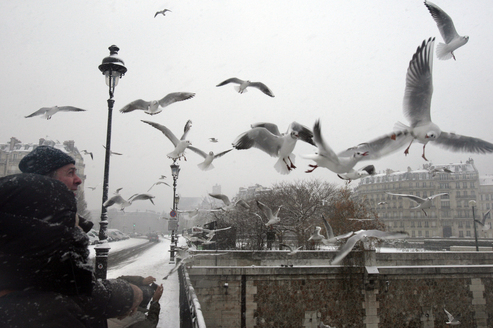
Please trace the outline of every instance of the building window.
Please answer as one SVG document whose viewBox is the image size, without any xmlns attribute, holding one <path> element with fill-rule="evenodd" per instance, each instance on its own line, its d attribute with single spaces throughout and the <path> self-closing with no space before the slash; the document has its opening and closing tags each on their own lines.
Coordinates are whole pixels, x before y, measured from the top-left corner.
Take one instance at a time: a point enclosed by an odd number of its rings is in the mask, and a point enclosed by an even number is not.
<svg viewBox="0 0 493 328">
<path fill-rule="evenodd" d="M 418 237 L 422 237 L 422 232 L 420 229 L 418 232 Z"/>
<path fill-rule="evenodd" d="M 418 221 L 417 223 L 417 227 L 421 227 L 420 228 L 422 227 L 421 221 Z"/>
<path fill-rule="evenodd" d="M 429 235 L 429 231 L 427 229 L 425 232 L 425 235 L 428 239 Z"/>
<path fill-rule="evenodd" d="M 412 233 L 412 237 L 417 237 L 415 235 L 415 231 L 413 229 Z"/>
<path fill-rule="evenodd" d="M 459 237 L 464 237 L 463 231 L 459 231 Z"/>
<path fill-rule="evenodd" d="M 427 221 L 423 222 L 426 223 L 424 225 L 427 229 L 429 226 L 429 222 Z"/>
<path fill-rule="evenodd" d="M 463 223 L 464 222 L 460 221 L 459 220 L 458 225 L 459 228 L 463 228 Z"/>
<path fill-rule="evenodd" d="M 467 237 L 471 237 L 471 233 L 468 229 L 468 231 L 466 231 L 466 235 Z"/>
</svg>

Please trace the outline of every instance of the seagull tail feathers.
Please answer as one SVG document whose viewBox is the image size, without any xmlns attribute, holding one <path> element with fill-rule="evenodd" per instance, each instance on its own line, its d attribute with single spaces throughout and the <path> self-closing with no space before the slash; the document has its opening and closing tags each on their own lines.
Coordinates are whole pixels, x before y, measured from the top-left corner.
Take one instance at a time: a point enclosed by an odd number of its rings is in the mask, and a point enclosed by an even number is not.
<svg viewBox="0 0 493 328">
<path fill-rule="evenodd" d="M 410 129 L 410 127 L 399 121 L 395 123 L 393 129 L 394 132 L 405 131 Z"/>
<path fill-rule="evenodd" d="M 244 90 L 241 90 L 241 86 L 234 86 L 235 90 L 240 93 L 246 93 L 247 91 L 246 87 Z"/>
<path fill-rule="evenodd" d="M 207 165 L 207 164 L 203 162 L 196 165 L 203 171 L 208 171 L 214 169 L 214 168 L 213 164 L 211 164 Z"/>
<path fill-rule="evenodd" d="M 281 156 L 275 164 L 274 167 L 280 174 L 286 175 L 289 174 L 291 170 L 289 169 L 287 165 L 284 161 L 282 157 Z M 289 158 L 286 158 L 286 161 L 290 161 L 289 159 L 290 157 L 292 162 L 294 164 L 295 157 L 292 153 L 289 157 Z"/>
<path fill-rule="evenodd" d="M 437 56 L 440 60 L 447 60 L 452 58 L 453 57 L 452 53 L 447 44 L 441 43 L 439 43 L 436 50 Z"/>
</svg>

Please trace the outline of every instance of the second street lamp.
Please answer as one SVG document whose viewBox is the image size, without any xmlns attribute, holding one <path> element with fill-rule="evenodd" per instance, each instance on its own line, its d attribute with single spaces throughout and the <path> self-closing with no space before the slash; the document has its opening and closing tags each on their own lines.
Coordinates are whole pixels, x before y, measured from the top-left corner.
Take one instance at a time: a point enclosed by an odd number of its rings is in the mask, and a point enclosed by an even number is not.
<svg viewBox="0 0 493 328">
<path fill-rule="evenodd" d="M 113 97 L 115 88 L 119 80 L 127 71 L 123 61 L 117 56 L 119 49 L 116 45 L 109 46 L 110 56 L 104 58 L 101 65 L 97 68 L 105 75 L 106 83 L 109 87 L 108 112 L 107 128 L 106 147 L 103 188 L 102 203 L 103 205 L 108 198 L 108 190 L 109 170 L 111 150 L 111 137 L 112 113 L 114 102 Z M 102 205 L 99 238 L 99 244 L 95 246 L 96 256 L 96 261 L 95 274 L 97 278 L 106 279 L 107 269 L 107 259 L 110 248 L 107 239 L 107 227 L 108 223 L 106 206 Z"/>
<path fill-rule="evenodd" d="M 179 199 L 176 194 L 177 179 L 179 175 L 180 169 L 179 165 L 176 164 L 176 159 L 170 166 L 172 172 L 173 184 L 173 203 L 172 216 L 168 223 L 172 225 L 171 239 L 170 250 L 170 263 L 175 263 L 175 247 L 177 244 L 177 240 L 175 235 L 175 231 L 179 228 L 177 227 L 178 219 L 176 218 L 177 212 L 177 207 Z"/>
</svg>

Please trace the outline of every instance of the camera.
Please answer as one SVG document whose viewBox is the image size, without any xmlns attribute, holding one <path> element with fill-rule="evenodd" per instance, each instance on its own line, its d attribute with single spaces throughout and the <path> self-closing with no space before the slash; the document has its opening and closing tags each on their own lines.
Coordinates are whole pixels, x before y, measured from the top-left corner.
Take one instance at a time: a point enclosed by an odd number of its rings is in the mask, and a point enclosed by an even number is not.
<svg viewBox="0 0 493 328">
<path fill-rule="evenodd" d="M 142 290 L 143 294 L 143 300 L 139 306 L 145 308 L 147 308 L 148 303 L 150 302 L 155 292 L 158 287 L 158 285 L 154 283 L 150 284 L 152 285 L 137 286 Z"/>
</svg>

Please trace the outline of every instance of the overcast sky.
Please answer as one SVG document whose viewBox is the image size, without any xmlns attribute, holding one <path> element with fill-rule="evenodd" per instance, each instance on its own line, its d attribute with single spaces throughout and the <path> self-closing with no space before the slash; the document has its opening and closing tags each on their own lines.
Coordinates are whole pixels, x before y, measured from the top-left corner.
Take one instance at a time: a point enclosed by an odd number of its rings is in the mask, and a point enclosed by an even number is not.
<svg viewBox="0 0 493 328">
<path fill-rule="evenodd" d="M 433 36 L 442 42 L 437 26 L 421 0 L 327 1 L 156 1 L 105 0 L 65 1 L 21 1 L 8 0 L 0 2 L 1 72 L 0 89 L 0 142 L 7 142 L 13 135 L 25 143 L 36 143 L 41 136 L 60 141 L 74 140 L 79 150 L 86 149 L 94 153 L 94 161 L 86 156 L 86 197 L 90 210 L 101 207 L 101 186 L 95 192 L 87 188 L 102 183 L 106 134 L 108 89 L 98 66 L 109 53 L 108 47 L 113 44 L 118 46 L 128 71 L 116 88 L 113 116 L 112 150 L 124 155 L 111 157 L 110 194 L 120 186 L 124 197 L 147 190 L 163 173 L 171 185 L 170 160 L 166 156 L 173 148 L 171 142 L 159 131 L 140 121 L 148 120 L 167 126 L 180 138 L 187 119 L 194 123 L 187 137 L 193 145 L 205 151 L 219 152 L 230 148 L 234 139 L 256 122 L 275 122 L 283 132 L 293 120 L 312 128 L 316 119 L 321 118 L 323 136 L 336 152 L 390 132 L 397 121 L 407 122 L 402 111 L 406 71 L 412 56 L 423 40 Z M 492 142 L 493 67 L 493 6 L 485 6 L 485 1 L 442 0 L 435 2 L 453 18 L 458 34 L 470 36 L 469 42 L 455 52 L 457 60 L 440 61 L 435 57 L 433 71 L 432 119 L 445 131 L 478 137 Z M 179 161 L 181 168 L 177 192 L 182 196 L 197 197 L 206 196 L 217 182 L 224 193 L 233 198 L 239 187 L 316 178 L 342 184 L 335 174 L 321 167 L 310 174 L 304 172 L 312 162 L 298 156 L 315 152 L 315 147 L 299 142 L 295 149 L 297 169 L 285 177 L 273 169 L 276 160 L 257 149 L 233 151 L 214 162 L 215 170 L 203 172 L 197 166 L 203 159 L 189 150 L 186 161 Z M 123 114 L 118 110 L 135 99 L 155 100 L 177 90 L 197 93 L 193 99 L 171 105 L 158 115 L 150 116 L 140 111 Z M 493 173 L 493 156 L 449 152 L 428 144 L 426 157 L 435 164 L 455 163 L 473 158 L 481 174 Z M 417 169 L 425 162 L 421 157 L 422 145 L 415 143 L 407 157 L 400 151 L 374 162 L 360 162 L 356 168 L 373 163 L 379 172 L 389 168 L 396 170 Z M 169 212 L 172 200 L 172 189 L 159 184 L 150 191 L 156 196 L 155 206 L 147 202 L 136 202 L 130 209 L 149 209 Z M 274 92 L 274 99 L 254 88 L 240 96 L 231 85 L 216 87 L 218 83 L 231 77 L 263 82 Z M 50 120 L 23 117 L 40 108 L 55 105 L 80 107 L 88 110 L 80 113 L 58 113 Z M 173 11 L 153 18 L 155 12 L 165 8 Z M 207 140 L 213 136 L 220 141 L 214 144 Z"/>
</svg>

